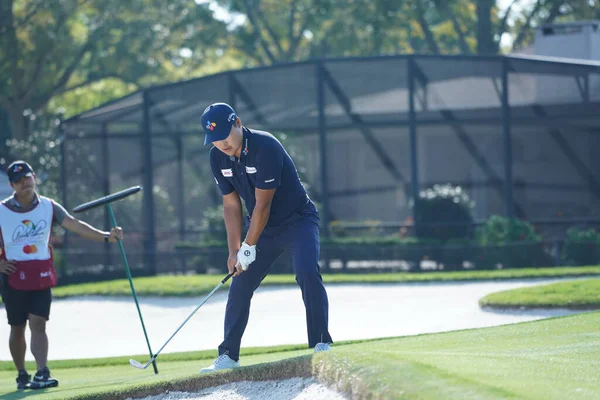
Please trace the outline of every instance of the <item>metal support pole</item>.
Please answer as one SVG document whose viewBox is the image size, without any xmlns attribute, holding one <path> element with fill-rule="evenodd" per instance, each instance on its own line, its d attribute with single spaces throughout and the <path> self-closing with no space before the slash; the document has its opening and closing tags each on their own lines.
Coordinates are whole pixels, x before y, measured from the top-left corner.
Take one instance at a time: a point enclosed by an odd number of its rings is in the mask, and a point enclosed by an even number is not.
<svg viewBox="0 0 600 400">
<path fill-rule="evenodd" d="M 239 81 L 234 73 L 229 73 L 229 87 L 228 92 L 229 98 L 234 104 L 229 104 L 235 109 L 234 103 L 237 104 L 237 98 L 243 101 L 247 109 L 248 114 L 252 115 L 255 119 L 258 124 L 264 127 L 268 126 L 267 120 L 261 112 L 259 108 L 252 98 L 250 94 L 244 88 Z"/>
<path fill-rule="evenodd" d="M 143 184 L 144 188 L 143 199 L 144 243 L 144 257 L 145 265 L 150 275 L 156 275 L 156 245 L 154 211 L 153 184 L 154 184 L 153 175 L 152 146 L 150 108 L 150 100 L 148 95 L 148 91 L 143 91 L 143 119 L 142 142 L 143 156 L 142 161 L 144 169 L 143 174 Z"/>
<path fill-rule="evenodd" d="M 369 127 L 358 114 L 353 112 L 350 98 L 344 92 L 342 88 L 325 68 L 323 68 L 324 81 L 327 85 L 333 95 L 342 107 L 354 126 L 356 126 L 364 137 L 367 145 L 371 147 L 375 154 L 377 159 L 381 162 L 386 170 L 393 176 L 394 180 L 403 185 L 404 185 L 405 178 L 394 163 L 392 158 L 385 147 L 376 136 Z"/>
<path fill-rule="evenodd" d="M 185 191 L 184 168 L 183 141 L 181 136 L 178 132 L 175 139 L 176 143 L 177 161 L 177 198 L 178 208 L 179 230 L 179 236 L 180 240 L 185 240 Z"/>
<path fill-rule="evenodd" d="M 502 62 L 502 100 L 503 122 L 504 150 L 504 176 L 505 198 L 505 216 L 508 218 L 512 218 L 514 214 L 513 195 L 513 172 L 512 167 L 513 161 L 512 150 L 511 127 L 511 117 L 509 101 L 509 84 L 508 80 L 509 68 L 509 60 L 505 57 Z"/>
<path fill-rule="evenodd" d="M 321 229 L 321 233 L 323 237 L 329 237 L 329 217 L 328 213 L 329 207 L 328 176 L 328 169 L 327 164 L 328 162 L 326 130 L 325 107 L 324 67 L 320 61 L 316 65 L 317 87 L 318 128 L 319 136 L 321 184 L 321 198 L 322 206 L 320 211 L 322 224 Z"/>
<path fill-rule="evenodd" d="M 65 209 L 68 209 L 67 180 L 67 163 L 66 138 L 67 136 L 61 120 L 58 127 L 58 137 L 60 141 L 60 185 L 62 205 Z M 63 258 L 65 265 L 68 265 L 68 243 L 69 233 L 65 229 L 63 239 Z"/>
<path fill-rule="evenodd" d="M 228 94 L 229 104 L 235 111 L 236 109 L 236 82 L 235 77 L 233 72 L 229 72 L 228 75 Z"/>
<path fill-rule="evenodd" d="M 103 180 L 102 182 L 103 186 L 103 196 L 108 196 L 110 193 L 110 174 L 109 157 L 108 134 L 107 125 L 105 122 L 102 126 L 102 136 L 101 140 L 102 158 Z M 107 268 L 112 264 L 110 248 L 111 248 L 109 243 L 104 243 L 105 253 L 105 264 Z M 111 227 L 111 222 L 108 210 L 104 209 L 104 231 L 110 231 Z"/>
<path fill-rule="evenodd" d="M 418 162 L 417 124 L 417 120 L 415 106 L 415 69 L 416 67 L 414 57 L 410 56 L 407 61 L 408 65 L 408 76 L 409 114 L 409 132 L 410 150 L 411 180 L 411 192 L 414 204 L 412 212 L 414 228 L 416 233 L 419 222 L 418 214 L 419 200 L 419 185 Z"/>
</svg>

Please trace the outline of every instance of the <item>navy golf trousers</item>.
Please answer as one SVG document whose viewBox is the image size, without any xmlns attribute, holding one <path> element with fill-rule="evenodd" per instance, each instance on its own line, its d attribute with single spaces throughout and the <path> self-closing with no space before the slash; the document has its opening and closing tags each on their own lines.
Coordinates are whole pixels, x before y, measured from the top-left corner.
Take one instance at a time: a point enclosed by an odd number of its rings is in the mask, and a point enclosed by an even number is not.
<svg viewBox="0 0 600 400">
<path fill-rule="evenodd" d="M 244 273 L 233 278 L 229 291 L 225 317 L 224 341 L 220 345 L 218 349 L 219 355 L 227 353 L 231 359 L 238 361 L 242 336 L 248 323 L 251 299 L 254 292 L 268 273 L 272 265 L 283 252 L 287 250 L 291 253 L 296 280 L 301 289 L 306 312 L 308 343 L 311 348 L 320 342 L 333 343 L 328 330 L 328 299 L 319 269 L 319 235 L 318 216 L 306 215 L 282 230 L 279 234 L 272 236 L 261 235 L 257 247 L 257 258 Z"/>
</svg>

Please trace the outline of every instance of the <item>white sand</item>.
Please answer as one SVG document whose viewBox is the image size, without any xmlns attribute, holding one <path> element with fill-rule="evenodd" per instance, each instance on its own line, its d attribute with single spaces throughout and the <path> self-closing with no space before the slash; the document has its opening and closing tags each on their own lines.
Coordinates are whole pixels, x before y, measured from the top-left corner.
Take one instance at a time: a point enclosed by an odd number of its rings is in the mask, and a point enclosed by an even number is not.
<svg viewBox="0 0 600 400">
<path fill-rule="evenodd" d="M 205 389 L 198 392 L 171 392 L 159 395 L 146 397 L 142 400 L 194 400 L 198 399 L 209 400 L 244 400 L 248 399 L 267 400 L 344 400 L 346 397 L 335 391 L 328 388 L 312 378 L 293 378 L 288 380 L 255 382 L 246 381 L 223 385 L 216 387 Z"/>
</svg>

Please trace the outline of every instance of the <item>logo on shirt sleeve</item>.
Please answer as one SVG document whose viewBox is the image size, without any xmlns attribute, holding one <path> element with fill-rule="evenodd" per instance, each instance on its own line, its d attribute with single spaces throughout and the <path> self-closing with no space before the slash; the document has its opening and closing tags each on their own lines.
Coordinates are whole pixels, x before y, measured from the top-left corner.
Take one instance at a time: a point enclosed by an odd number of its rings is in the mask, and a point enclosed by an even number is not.
<svg viewBox="0 0 600 400">
<path fill-rule="evenodd" d="M 273 178 L 271 179 L 265 180 L 265 183 L 270 183 L 275 181 L 275 179 Z"/>
<path fill-rule="evenodd" d="M 250 174 L 255 174 L 257 171 L 258 170 L 254 167 L 248 166 L 245 167 L 247 173 Z"/>
<path fill-rule="evenodd" d="M 231 168 L 227 169 L 221 169 L 222 175 L 225 177 L 233 177 L 233 172 Z"/>
</svg>

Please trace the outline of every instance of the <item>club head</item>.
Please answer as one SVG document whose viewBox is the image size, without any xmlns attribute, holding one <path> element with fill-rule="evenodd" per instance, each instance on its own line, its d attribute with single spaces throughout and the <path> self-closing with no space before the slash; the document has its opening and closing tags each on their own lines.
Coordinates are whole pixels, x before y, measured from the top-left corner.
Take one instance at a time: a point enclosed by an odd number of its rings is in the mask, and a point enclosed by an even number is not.
<svg viewBox="0 0 600 400">
<path fill-rule="evenodd" d="M 139 362 L 133 359 L 130 359 L 129 361 L 132 366 L 137 368 L 140 369 L 144 369 L 148 366 L 147 365 L 145 366 Z"/>
</svg>

